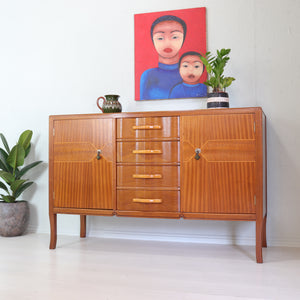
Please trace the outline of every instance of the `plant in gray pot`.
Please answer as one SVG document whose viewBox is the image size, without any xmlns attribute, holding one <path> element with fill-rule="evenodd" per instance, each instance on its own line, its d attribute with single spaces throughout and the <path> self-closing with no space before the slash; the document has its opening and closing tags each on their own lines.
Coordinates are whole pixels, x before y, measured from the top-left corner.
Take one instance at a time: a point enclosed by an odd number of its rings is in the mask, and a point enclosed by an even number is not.
<svg viewBox="0 0 300 300">
<path fill-rule="evenodd" d="M 229 59 L 229 54 L 232 49 L 222 49 L 217 51 L 217 55 L 213 57 L 210 51 L 200 58 L 203 63 L 206 67 L 209 78 L 204 84 L 212 88 L 212 93 L 208 93 L 207 108 L 229 108 L 229 100 L 228 93 L 224 90 L 231 85 L 235 78 L 231 77 L 224 77 L 223 72 L 224 74 L 224 69 Z"/>
<path fill-rule="evenodd" d="M 0 186 L 0 236 L 15 236 L 22 235 L 26 230 L 29 220 L 29 206 L 27 201 L 17 201 L 17 199 L 23 192 L 26 189 L 34 183 L 23 177 L 30 170 L 42 162 L 43 161 L 36 161 L 24 166 L 25 159 L 29 154 L 31 147 L 31 140 L 33 132 L 30 130 L 26 130 L 21 134 L 17 143 L 11 150 L 4 135 L 0 132 L 0 136 L 4 149 L 0 147 L 0 179 L 1 177 Z"/>
</svg>

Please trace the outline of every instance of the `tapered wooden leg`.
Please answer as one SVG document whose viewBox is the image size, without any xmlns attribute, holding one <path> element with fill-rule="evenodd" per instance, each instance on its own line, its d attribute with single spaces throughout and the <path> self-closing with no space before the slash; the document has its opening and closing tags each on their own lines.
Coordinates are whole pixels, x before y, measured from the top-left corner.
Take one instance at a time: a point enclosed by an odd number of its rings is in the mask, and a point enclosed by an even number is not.
<svg viewBox="0 0 300 300">
<path fill-rule="evenodd" d="M 262 247 L 267 247 L 266 232 L 266 228 L 267 216 L 266 214 L 263 220 L 262 237 Z"/>
<path fill-rule="evenodd" d="M 262 244 L 263 220 L 256 220 L 256 259 L 257 263 L 263 263 L 262 250 Z"/>
<path fill-rule="evenodd" d="M 49 249 L 54 249 L 56 248 L 57 238 L 57 215 L 55 214 L 51 214 L 49 215 L 50 223 L 50 244 Z"/>
<path fill-rule="evenodd" d="M 86 215 L 80 215 L 80 236 L 81 238 L 85 238 L 86 236 Z"/>
</svg>

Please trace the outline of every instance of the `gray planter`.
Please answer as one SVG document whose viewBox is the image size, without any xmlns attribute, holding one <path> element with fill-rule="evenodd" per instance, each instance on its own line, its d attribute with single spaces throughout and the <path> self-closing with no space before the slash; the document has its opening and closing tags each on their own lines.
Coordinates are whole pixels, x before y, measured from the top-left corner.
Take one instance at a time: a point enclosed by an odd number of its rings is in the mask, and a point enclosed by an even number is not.
<svg viewBox="0 0 300 300">
<path fill-rule="evenodd" d="M 24 201 L 19 201 L 14 203 L 10 203 L 0 202 L 0 235 L 5 237 L 9 237 L 22 235 L 25 231 L 28 225 L 29 219 L 29 207 L 28 202 Z"/>
</svg>

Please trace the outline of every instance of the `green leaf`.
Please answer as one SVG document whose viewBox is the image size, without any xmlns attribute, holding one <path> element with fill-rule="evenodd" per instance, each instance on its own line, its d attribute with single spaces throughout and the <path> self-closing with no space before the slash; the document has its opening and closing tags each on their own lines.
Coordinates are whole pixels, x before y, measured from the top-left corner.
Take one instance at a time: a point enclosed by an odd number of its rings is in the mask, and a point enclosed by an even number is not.
<svg viewBox="0 0 300 300">
<path fill-rule="evenodd" d="M 41 163 L 43 162 L 41 161 L 37 161 L 35 162 L 34 162 L 26 166 L 16 173 L 17 180 L 18 179 L 19 179 L 29 170 Z"/>
<path fill-rule="evenodd" d="M 213 92 L 220 91 L 224 91 L 224 89 L 230 85 L 234 79 L 231 78 L 233 77 L 224 77 L 223 72 L 224 74 L 224 69 L 226 65 L 230 58 L 228 56 L 231 50 L 232 49 L 227 49 L 223 48 L 221 49 L 216 51 L 216 55 L 214 56 L 209 52 L 206 53 L 204 57 L 200 58 L 203 63 L 206 67 L 209 79 L 205 82 L 203 83 L 206 85 L 212 87 L 213 91 Z"/>
<path fill-rule="evenodd" d="M 27 188 L 33 184 L 33 182 L 27 182 L 25 183 L 18 188 L 13 194 L 13 195 L 15 198 L 16 199 L 21 195 L 23 191 L 27 189 Z"/>
<path fill-rule="evenodd" d="M 6 202 L 8 203 L 12 203 L 15 202 L 16 198 L 14 196 L 8 195 L 3 195 L 1 194 L 2 199 Z"/>
<path fill-rule="evenodd" d="M 31 148 L 31 144 L 29 144 L 28 148 L 25 149 L 25 159 L 27 157 L 30 152 Z"/>
<path fill-rule="evenodd" d="M 2 182 L 0 180 L 0 188 L 4 190 L 8 193 L 9 193 L 7 186 Z"/>
<path fill-rule="evenodd" d="M 8 153 L 10 152 L 10 149 L 8 145 L 7 141 L 5 137 L 1 132 L 0 135 L 0 136 L 3 144 L 5 148 Z"/>
<path fill-rule="evenodd" d="M 231 83 L 236 79 L 232 77 L 227 77 L 225 78 L 224 79 L 223 85 L 224 87 L 225 88 L 231 85 Z"/>
<path fill-rule="evenodd" d="M 8 164 L 15 170 L 18 166 L 22 166 L 24 164 L 25 152 L 25 151 L 22 145 L 21 144 L 17 144 L 17 145 L 13 147 L 7 159 Z"/>
<path fill-rule="evenodd" d="M 17 180 L 15 181 L 11 184 L 11 188 L 10 186 L 12 192 L 14 193 L 19 189 L 21 185 L 27 181 L 28 180 Z"/>
<path fill-rule="evenodd" d="M 12 184 L 15 180 L 15 176 L 14 178 L 13 174 L 3 171 L 0 171 L 0 176 L 3 180 L 9 184 Z"/>
<path fill-rule="evenodd" d="M 0 149 L 0 169 L 8 172 L 10 171 L 10 167 L 7 163 L 6 160 L 8 156 L 8 155 L 1 147 Z"/>
<path fill-rule="evenodd" d="M 229 54 L 231 50 L 232 49 L 223 49 L 225 48 L 221 49 L 220 54 L 222 55 L 220 56 L 225 56 Z"/>
<path fill-rule="evenodd" d="M 20 146 L 21 144 L 24 149 L 25 151 L 30 145 L 30 144 L 33 133 L 31 130 L 27 130 L 25 131 L 20 135 L 18 143 Z"/>
<path fill-rule="evenodd" d="M 207 59 L 203 56 L 201 57 L 200 58 L 200 59 L 205 66 L 207 66 L 209 64 Z"/>
</svg>

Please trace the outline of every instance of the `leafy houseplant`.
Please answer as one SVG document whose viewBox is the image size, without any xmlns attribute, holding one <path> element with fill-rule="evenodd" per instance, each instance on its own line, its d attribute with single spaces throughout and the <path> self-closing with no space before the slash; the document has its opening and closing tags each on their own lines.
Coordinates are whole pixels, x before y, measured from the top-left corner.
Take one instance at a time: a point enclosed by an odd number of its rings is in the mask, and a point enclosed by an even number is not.
<svg viewBox="0 0 300 300">
<path fill-rule="evenodd" d="M 0 181 L 0 190 L 3 190 L 0 194 L 0 235 L 7 236 L 21 235 L 25 230 L 24 228 L 29 218 L 29 208 L 26 201 L 17 201 L 17 199 L 27 188 L 34 183 L 22 177 L 30 170 L 42 162 L 43 161 L 37 161 L 29 164 L 23 167 L 25 160 L 29 153 L 31 148 L 31 140 L 33 133 L 31 130 L 25 130 L 20 136 L 18 142 L 11 150 L 4 135 L 0 132 L 0 137 L 5 149 L 0 148 L 0 177 L 3 181 Z M 17 230 L 18 224 L 7 224 L 12 221 L 17 223 L 18 219 L 22 223 L 20 226 L 21 233 Z M 13 228 L 13 232 L 9 231 Z"/>
<path fill-rule="evenodd" d="M 210 52 L 208 52 L 200 58 L 202 62 L 205 66 L 207 70 L 209 78 L 204 84 L 212 88 L 212 93 L 208 93 L 208 101 L 207 106 L 208 108 L 225 107 L 229 107 L 228 95 L 224 90 L 231 85 L 235 78 L 231 77 L 226 77 L 223 75 L 225 67 L 229 59 L 229 54 L 232 49 L 222 49 L 217 51 L 217 55 L 213 56 Z"/>
</svg>

